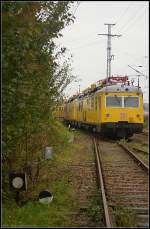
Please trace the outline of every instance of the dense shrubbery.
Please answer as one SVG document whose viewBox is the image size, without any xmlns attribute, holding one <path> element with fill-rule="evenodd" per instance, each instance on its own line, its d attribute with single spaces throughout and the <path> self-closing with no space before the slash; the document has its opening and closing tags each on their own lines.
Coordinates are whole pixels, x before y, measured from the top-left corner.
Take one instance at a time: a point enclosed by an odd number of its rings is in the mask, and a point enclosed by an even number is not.
<svg viewBox="0 0 150 229">
<path fill-rule="evenodd" d="M 3 124 L 2 139 L 3 152 L 2 154 L 3 164 L 8 159 L 13 157 L 18 141 L 24 141 L 30 138 L 31 135 L 44 129 L 51 123 L 51 115 L 52 109 L 56 100 L 61 94 L 63 90 L 73 78 L 70 72 L 70 59 L 64 60 L 63 65 L 59 63 L 60 57 L 64 55 L 66 50 L 63 46 L 59 51 L 56 51 L 56 47 L 54 39 L 62 36 L 60 32 L 66 26 L 73 22 L 74 18 L 70 10 L 74 3 L 70 1 L 60 1 L 18 2 L 2 2 L 2 126 Z"/>
</svg>

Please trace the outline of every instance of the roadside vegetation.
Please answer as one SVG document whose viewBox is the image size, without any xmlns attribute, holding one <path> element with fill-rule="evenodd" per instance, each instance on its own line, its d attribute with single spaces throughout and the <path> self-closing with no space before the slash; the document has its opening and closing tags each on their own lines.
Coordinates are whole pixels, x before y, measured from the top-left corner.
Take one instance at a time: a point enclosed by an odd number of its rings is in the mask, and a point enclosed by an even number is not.
<svg viewBox="0 0 150 229">
<path fill-rule="evenodd" d="M 144 123 L 143 134 L 137 133 L 139 134 L 134 134 L 133 137 L 126 140 L 127 139 L 122 139 L 119 141 L 123 144 L 124 144 L 130 148 L 142 161 L 148 165 L 149 163 L 149 143 L 148 139 L 149 131 L 149 116 L 147 112 L 144 117 Z"/>
<path fill-rule="evenodd" d="M 146 115 L 145 113 L 144 120 L 144 130 L 149 131 L 149 111 Z"/>
<path fill-rule="evenodd" d="M 68 212 L 72 211 L 73 205 L 73 186 L 68 182 L 69 172 L 68 170 L 62 167 L 62 160 L 59 159 L 62 158 L 62 155 L 67 156 L 70 146 L 69 139 L 71 135 L 69 131 L 60 123 L 56 121 L 53 130 L 53 138 L 50 130 L 48 136 L 44 135 L 44 140 L 47 136 L 47 140 L 42 142 L 44 147 L 35 153 L 34 157 L 30 157 L 31 167 L 31 177 L 28 176 L 28 186 L 27 191 L 23 191 L 20 195 L 20 201 L 16 204 L 14 197 L 15 193 L 11 193 L 11 198 L 5 198 L 5 201 L 3 205 L 2 216 L 2 222 L 3 226 L 14 226 L 12 227 L 20 226 L 43 227 L 64 226 L 67 222 L 67 216 Z M 53 195 L 53 199 L 52 203 L 46 205 L 39 203 L 38 197 L 41 190 L 49 190 Z M 53 146 L 53 154 L 51 159 L 45 160 L 43 158 L 43 148 L 47 145 Z M 21 161 L 24 161 L 24 153 L 20 157 L 20 162 L 14 162 L 13 167 L 19 166 L 22 167 Z M 33 164 L 39 159 L 39 173 L 37 179 L 34 180 L 37 169 L 37 164 Z M 42 141 L 42 135 L 40 138 L 39 135 L 37 141 Z"/>
<path fill-rule="evenodd" d="M 97 191 L 91 200 L 91 202 L 87 210 L 87 215 L 88 213 L 91 218 L 92 216 L 92 220 L 95 222 L 100 222 L 102 225 L 102 221 L 105 226 L 104 217 L 104 212 L 102 198 L 100 189 L 99 191 L 98 191 Z"/>
<path fill-rule="evenodd" d="M 50 127 L 48 134 L 39 135 L 33 140 L 39 143 L 40 148 L 36 147 L 36 152 L 32 153 L 28 159 L 31 165 L 31 173 L 27 180 L 28 186 L 27 191 L 20 192 L 20 200 L 17 204 L 15 200 L 15 193 L 8 191 L 7 197 L 3 203 L 2 216 L 2 226 L 11 227 L 50 227 L 61 227 L 74 226 L 74 220 L 72 223 L 72 214 L 79 214 L 80 210 L 77 201 L 77 195 L 78 191 L 76 183 L 72 182 L 72 173 L 71 168 L 66 164 L 71 163 L 76 163 L 81 160 L 78 152 L 83 152 L 83 147 L 82 140 L 86 141 L 86 136 L 78 131 L 73 132 L 68 130 L 63 124 L 57 121 L 54 121 L 53 126 Z M 91 220 L 90 222 L 96 224 L 103 224 L 103 209 L 99 191 L 97 190 L 89 200 L 89 205 L 84 214 L 85 219 Z M 38 197 L 41 190 L 49 190 L 53 196 L 53 201 L 49 204 L 40 204 Z M 52 146 L 53 148 L 52 158 L 47 160 L 43 158 L 43 150 L 47 146 Z M 21 154 L 18 162 L 16 161 L 12 164 L 13 168 L 17 168 L 17 170 L 22 167 L 24 159 L 26 161 L 24 154 Z M 87 156 L 81 155 L 82 160 L 88 161 L 93 159 L 92 146 Z M 81 143 L 79 140 L 76 142 L 72 141 L 72 135 L 77 139 L 82 139 Z M 39 172 L 37 175 L 37 167 Z M 91 156 L 90 157 L 90 151 L 91 149 Z"/>
<path fill-rule="evenodd" d="M 119 227 L 136 227 L 136 219 L 135 214 L 132 210 L 127 208 L 124 206 L 123 206 L 118 202 L 115 206 L 114 210 L 113 208 L 113 213 L 115 217 L 116 226 Z"/>
<path fill-rule="evenodd" d="M 67 48 L 56 44 L 56 39 L 62 37 L 62 30 L 75 21 L 74 14 L 78 1 L 39 1 L 34 2 L 26 1 L 12 1 L 7 2 L 3 1 L 2 4 L 2 227 L 59 227 L 68 226 L 70 218 L 69 213 L 73 214 L 76 210 L 75 185 L 70 182 L 70 168 L 66 166 L 66 162 L 76 161 L 76 152 L 84 147 L 81 143 L 73 144 L 73 134 L 59 122 L 53 119 L 53 112 L 56 105 L 62 102 L 64 94 L 64 90 L 70 82 L 76 78 L 72 73 L 71 64 L 72 57 Z M 20 198 L 19 202 L 15 202 L 16 192 L 10 191 L 9 178 L 9 173 L 26 173 L 27 177 L 27 191 L 20 191 Z M 39 193 L 44 190 L 49 190 L 53 196 L 52 202 L 48 205 L 39 203 Z M 43 154 L 46 146 L 52 147 L 52 158 L 48 160 L 44 160 Z M 81 133 L 76 133 L 78 137 Z M 97 209 L 91 211 L 98 212 Z"/>
<path fill-rule="evenodd" d="M 42 152 L 46 146 L 53 146 L 53 149 L 56 154 L 66 149 L 67 150 L 68 135 L 64 128 L 58 123 L 53 120 L 52 113 L 55 107 L 62 99 L 64 90 L 69 83 L 76 77 L 72 75 L 71 68 L 71 57 L 66 47 L 56 45 L 56 39 L 62 36 L 62 30 L 67 26 L 74 22 L 75 18 L 73 14 L 73 10 L 77 3 L 72 1 L 39 1 L 34 2 L 26 1 L 3 1 L 2 4 L 2 217 L 2 221 L 3 225 L 15 226 L 22 225 L 37 225 L 41 226 L 54 225 L 60 225 L 58 221 L 62 222 L 63 212 L 68 210 L 71 205 L 67 200 L 71 192 L 71 187 L 67 185 L 67 176 L 66 174 L 55 182 L 53 181 L 49 182 L 49 177 L 47 177 L 48 169 L 52 167 L 52 162 L 56 163 L 56 161 L 44 161 L 42 157 Z M 21 192 L 20 195 L 21 202 L 19 206 L 15 203 L 14 198 L 15 194 L 9 190 L 9 173 L 14 173 L 19 172 L 27 174 L 28 185 L 27 192 Z M 39 191 L 46 188 L 55 192 L 54 201 L 58 205 L 44 206 L 40 205 L 37 201 Z M 54 217 L 57 210 L 61 217 Z M 49 217 L 49 210 L 51 211 L 52 217 Z M 58 211 L 60 205 L 61 210 Z"/>
</svg>

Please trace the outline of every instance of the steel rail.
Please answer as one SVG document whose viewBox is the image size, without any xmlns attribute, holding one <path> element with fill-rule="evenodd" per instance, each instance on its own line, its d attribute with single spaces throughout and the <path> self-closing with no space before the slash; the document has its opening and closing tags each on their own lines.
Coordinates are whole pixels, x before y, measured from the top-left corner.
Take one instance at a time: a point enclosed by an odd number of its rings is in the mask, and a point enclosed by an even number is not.
<svg viewBox="0 0 150 229">
<path fill-rule="evenodd" d="M 134 148 L 132 149 L 141 153 L 147 154 L 149 153 L 141 149 L 135 147 L 131 147 Z"/>
<path fill-rule="evenodd" d="M 148 136 L 149 134 L 149 132 L 142 132 L 141 134 L 145 136 Z"/>
<path fill-rule="evenodd" d="M 94 143 L 95 153 L 96 155 L 96 159 L 98 171 L 98 177 L 100 184 L 102 196 L 103 202 L 104 212 L 105 216 L 106 226 L 108 228 L 112 228 L 110 220 L 109 212 L 108 207 L 106 196 L 105 192 L 104 183 L 103 179 L 101 166 L 100 157 L 97 145 L 95 139 L 93 139 Z"/>
<path fill-rule="evenodd" d="M 130 150 L 129 149 L 128 147 L 121 143 L 117 142 L 117 144 L 123 148 L 134 160 L 137 164 L 138 162 L 138 166 L 139 164 L 148 175 L 149 171 L 149 167 L 140 159 L 138 159 L 140 158 L 136 156 L 135 153 Z"/>
</svg>

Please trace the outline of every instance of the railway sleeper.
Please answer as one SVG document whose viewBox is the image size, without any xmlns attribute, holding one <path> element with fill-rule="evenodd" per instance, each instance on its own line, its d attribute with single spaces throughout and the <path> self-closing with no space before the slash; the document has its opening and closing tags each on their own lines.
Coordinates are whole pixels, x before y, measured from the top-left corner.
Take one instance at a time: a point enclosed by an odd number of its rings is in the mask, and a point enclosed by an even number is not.
<svg viewBox="0 0 150 229">
<path fill-rule="evenodd" d="M 143 195 L 148 197 L 148 191 L 142 190 L 131 190 L 130 186 L 129 188 L 125 190 L 126 189 L 121 189 L 123 188 L 117 189 L 118 188 L 114 189 L 112 188 L 111 190 L 110 188 L 108 192 L 112 194 L 117 194 L 120 195 L 118 194 L 123 195 L 127 195 L 128 193 L 128 197 L 130 195 L 142 195 L 143 197 Z"/>
<path fill-rule="evenodd" d="M 129 208 L 131 209 L 137 213 L 138 215 L 138 213 L 146 215 L 144 214 L 148 214 L 148 208 L 135 207 L 131 207 L 133 208 Z"/>
<path fill-rule="evenodd" d="M 131 190 L 131 186 L 133 190 L 134 189 L 139 188 L 140 191 L 145 191 L 146 190 L 147 192 L 147 187 L 145 187 L 145 186 L 142 182 L 142 184 L 141 183 L 137 185 L 134 185 L 131 183 L 127 185 L 126 184 L 122 184 L 121 187 L 122 190 L 129 189 Z M 111 188 L 114 183 L 112 180 L 110 183 L 110 181 L 106 183 L 108 188 L 111 189 Z M 116 185 L 114 188 L 114 190 L 118 188 Z M 139 185 L 141 185 L 143 186 L 139 187 Z"/>
<path fill-rule="evenodd" d="M 144 221 L 147 220 L 149 220 L 149 215 L 147 214 L 137 214 L 137 218 Z"/>
<path fill-rule="evenodd" d="M 138 184 L 140 184 L 142 182 L 143 185 L 144 181 L 143 182 L 144 176 L 143 179 L 141 178 L 142 179 L 138 179 L 140 178 L 135 175 L 133 176 L 131 173 L 130 178 L 128 177 L 129 178 L 125 178 L 125 175 L 120 176 L 122 175 L 118 175 L 117 179 L 116 180 L 124 179 L 122 183 L 125 184 L 128 182 L 131 182 L 131 178 L 135 180 L 134 181 Z M 109 176 L 109 179 L 112 179 L 112 183 L 114 180 L 114 175 L 112 175 L 112 176 L 108 174 L 108 175 L 105 175 L 105 177 Z"/>
<path fill-rule="evenodd" d="M 131 201 L 134 205 L 134 202 L 137 203 L 135 202 L 146 203 L 148 204 L 148 200 L 145 196 L 144 198 L 139 198 L 139 196 L 134 198 L 133 196 L 125 197 L 127 196 L 118 196 L 120 195 L 112 197 L 110 196 L 112 195 L 108 196 L 110 195 L 107 195 L 108 198 L 111 198 L 111 200 L 118 202 L 126 202 L 126 204 L 130 204 Z"/>
<path fill-rule="evenodd" d="M 146 191 L 134 191 L 128 190 L 128 196 L 134 196 L 132 197 L 136 196 L 135 197 L 139 195 L 142 196 L 144 196 L 148 197 L 148 195 Z M 124 189 L 120 190 L 109 190 L 109 195 L 117 195 L 115 194 L 122 196 L 126 196 L 127 194 L 127 190 L 122 190 Z"/>
<path fill-rule="evenodd" d="M 147 226 L 148 228 L 149 220 L 149 216 L 147 215 L 136 215 L 137 223 L 142 224 L 148 225 Z"/>
<path fill-rule="evenodd" d="M 127 206 L 128 204 L 128 208 L 132 208 L 133 207 L 134 208 L 135 207 L 139 208 L 137 207 L 142 208 L 148 208 L 149 206 L 148 202 L 138 202 L 140 201 L 136 202 L 131 201 L 127 203 L 127 201 L 121 201 L 120 204 L 124 205 L 122 206 Z"/>
<path fill-rule="evenodd" d="M 144 228 L 149 228 L 149 224 L 147 223 L 148 224 L 144 223 L 139 223 L 138 222 L 137 227 Z"/>
</svg>

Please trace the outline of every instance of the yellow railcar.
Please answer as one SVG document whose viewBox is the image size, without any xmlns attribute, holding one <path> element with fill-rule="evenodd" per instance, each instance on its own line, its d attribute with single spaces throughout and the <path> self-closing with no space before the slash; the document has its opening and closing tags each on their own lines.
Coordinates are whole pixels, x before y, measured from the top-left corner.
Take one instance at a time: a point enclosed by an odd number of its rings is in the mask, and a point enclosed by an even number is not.
<svg viewBox="0 0 150 229">
<path fill-rule="evenodd" d="M 61 105 L 60 105 L 56 107 L 52 114 L 54 118 L 61 121 L 62 120 L 64 120 L 65 112 L 65 104 Z"/>
<path fill-rule="evenodd" d="M 74 126 L 80 127 L 83 126 L 90 127 L 95 131 L 107 133 L 111 133 L 120 137 L 132 136 L 134 132 L 135 133 L 142 132 L 143 125 L 144 121 L 143 98 L 142 92 L 135 87 L 128 87 L 122 88 L 117 86 L 110 86 L 106 89 L 104 88 L 98 91 L 90 94 L 92 95 L 82 96 L 75 100 L 77 102 L 73 101 L 67 106 L 72 106 L 73 111 L 69 112 L 68 110 L 68 116 L 64 118 L 67 122 Z"/>
<path fill-rule="evenodd" d="M 64 119 L 66 123 L 76 127 L 83 127 L 90 128 L 94 131 L 98 132 L 107 133 L 121 137 L 127 137 L 131 136 L 136 133 L 142 132 L 144 120 L 143 99 L 143 95 L 141 89 L 138 87 L 122 84 L 116 84 L 114 85 L 108 85 L 101 87 L 97 87 L 92 88 L 92 90 L 73 98 L 68 101 L 66 105 L 64 105 L 66 112 L 62 114 L 64 114 Z"/>
<path fill-rule="evenodd" d="M 76 108 L 77 104 L 77 100 L 75 99 L 71 101 L 68 101 L 68 102 L 65 107 L 66 112 L 64 116 L 66 120 L 77 120 L 77 106 Z"/>
</svg>

